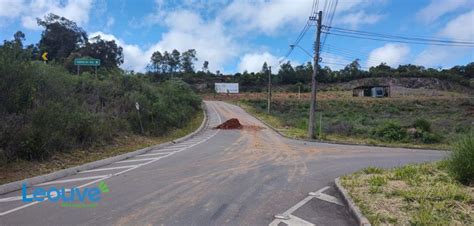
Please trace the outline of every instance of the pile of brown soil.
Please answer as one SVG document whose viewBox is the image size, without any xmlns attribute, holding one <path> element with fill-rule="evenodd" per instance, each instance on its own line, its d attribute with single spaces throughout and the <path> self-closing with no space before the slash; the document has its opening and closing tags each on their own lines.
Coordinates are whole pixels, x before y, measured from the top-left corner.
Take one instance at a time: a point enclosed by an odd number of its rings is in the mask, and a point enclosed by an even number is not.
<svg viewBox="0 0 474 226">
<path fill-rule="evenodd" d="M 243 127 L 240 123 L 238 119 L 234 118 L 232 118 L 221 124 L 214 128 L 219 129 L 242 129 Z"/>
</svg>

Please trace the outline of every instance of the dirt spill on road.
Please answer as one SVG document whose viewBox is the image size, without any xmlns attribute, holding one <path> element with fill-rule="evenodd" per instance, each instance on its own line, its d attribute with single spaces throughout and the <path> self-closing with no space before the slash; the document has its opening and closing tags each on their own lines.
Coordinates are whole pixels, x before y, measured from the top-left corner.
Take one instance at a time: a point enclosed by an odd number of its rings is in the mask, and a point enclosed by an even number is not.
<svg viewBox="0 0 474 226">
<path fill-rule="evenodd" d="M 219 105 L 218 110 L 225 118 L 238 118 L 244 126 L 244 128 L 252 128 L 254 129 L 241 130 L 241 135 L 246 141 L 240 149 L 238 155 L 234 157 L 239 160 L 243 165 L 252 166 L 258 165 L 262 163 L 268 163 L 276 165 L 289 166 L 289 170 L 288 181 L 290 181 L 298 174 L 305 174 L 307 169 L 302 153 L 285 143 L 278 135 L 268 129 L 259 129 L 265 127 L 262 123 L 246 113 L 242 109 L 235 106 L 224 103 L 215 103 Z"/>
<path fill-rule="evenodd" d="M 175 170 L 185 172 L 195 172 L 188 176 L 176 181 L 149 194 L 144 195 L 140 201 L 145 202 L 154 198 L 146 207 L 136 208 L 129 214 L 118 220 L 117 224 L 128 224 L 137 220 L 157 215 L 162 216 L 172 216 L 176 211 L 185 206 L 203 205 L 209 204 L 208 209 L 214 209 L 212 204 L 207 203 L 203 204 L 202 200 L 212 200 L 212 194 L 219 194 L 226 186 L 231 186 L 240 175 L 252 173 L 256 186 L 263 186 L 262 178 L 270 179 L 262 170 L 264 166 L 277 165 L 281 169 L 286 169 L 287 180 L 296 183 L 300 183 L 307 170 L 305 159 L 308 153 L 286 144 L 280 136 L 265 127 L 261 122 L 250 116 L 239 108 L 223 103 L 216 103 L 216 108 L 225 119 L 237 119 L 242 128 L 237 130 L 241 135 L 237 140 L 230 144 L 217 155 L 195 160 L 193 164 Z M 240 195 L 235 202 L 238 207 L 238 201 L 244 199 L 249 195 Z M 245 190 L 251 194 L 257 190 Z M 213 168 L 224 165 L 225 167 Z M 235 120 L 232 124 L 236 124 Z"/>
</svg>

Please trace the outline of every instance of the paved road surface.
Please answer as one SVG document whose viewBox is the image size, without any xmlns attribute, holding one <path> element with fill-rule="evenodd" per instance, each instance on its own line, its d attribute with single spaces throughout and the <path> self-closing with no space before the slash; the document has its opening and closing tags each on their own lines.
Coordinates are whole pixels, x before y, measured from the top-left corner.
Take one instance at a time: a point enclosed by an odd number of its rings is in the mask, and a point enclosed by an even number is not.
<svg viewBox="0 0 474 226">
<path fill-rule="evenodd" d="M 391 167 L 413 162 L 435 161 L 444 157 L 446 152 L 434 151 L 313 143 L 284 139 L 238 107 L 222 102 L 210 101 L 206 103 L 209 115 L 209 124 L 206 130 L 190 140 L 119 162 L 39 185 L 35 187 L 88 187 L 97 186 L 99 181 L 105 181 L 110 189 L 95 208 L 85 208 L 63 207 L 59 204 L 48 201 L 27 204 L 20 201 L 20 191 L 14 192 L 0 196 L 0 225 L 270 225 L 282 225 L 294 223 L 324 225 L 354 225 L 355 221 L 349 215 L 346 207 L 339 205 L 340 198 L 334 189 L 334 178 L 368 166 Z M 216 130 L 211 128 L 230 118 L 238 118 L 242 124 L 249 126 L 242 130 Z M 319 198 L 308 197 L 308 192 L 317 192 L 323 196 Z M 291 215 L 290 219 L 274 219 L 277 214 Z"/>
</svg>

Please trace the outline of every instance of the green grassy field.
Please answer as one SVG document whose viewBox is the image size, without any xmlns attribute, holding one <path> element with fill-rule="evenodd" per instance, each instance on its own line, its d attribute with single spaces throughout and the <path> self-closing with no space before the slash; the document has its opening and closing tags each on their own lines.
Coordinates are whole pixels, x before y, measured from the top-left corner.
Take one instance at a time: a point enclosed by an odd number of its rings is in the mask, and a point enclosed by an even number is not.
<svg viewBox="0 0 474 226">
<path fill-rule="evenodd" d="M 440 92 L 435 95 L 409 95 L 378 99 L 365 97 L 352 97 L 350 91 L 322 92 L 318 96 L 318 104 L 316 117 L 317 121 L 316 130 L 319 139 L 350 143 L 386 145 L 401 147 L 412 147 L 445 149 L 454 138 L 473 131 L 474 113 L 474 97 L 455 93 Z M 272 103 L 272 113 L 267 115 L 266 110 L 267 103 L 263 96 L 248 98 L 242 96 L 238 100 L 232 99 L 231 101 L 240 105 L 248 111 L 267 122 L 288 136 L 298 138 L 306 138 L 307 134 L 309 103 L 308 98 L 297 99 L 295 94 L 277 94 Z"/>
</svg>

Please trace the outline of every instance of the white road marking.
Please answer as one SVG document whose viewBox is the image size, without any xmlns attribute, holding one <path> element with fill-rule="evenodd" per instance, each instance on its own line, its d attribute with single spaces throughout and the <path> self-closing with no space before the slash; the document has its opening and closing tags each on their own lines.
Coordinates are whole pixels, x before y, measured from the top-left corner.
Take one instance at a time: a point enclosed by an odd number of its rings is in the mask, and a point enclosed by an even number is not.
<svg viewBox="0 0 474 226">
<path fill-rule="evenodd" d="M 177 151 L 182 149 L 184 148 L 166 148 L 162 149 L 156 149 L 149 152 L 161 152 L 166 151 L 164 152 L 169 151 Z"/>
<path fill-rule="evenodd" d="M 319 193 L 321 194 L 318 194 L 312 197 L 325 201 L 342 206 L 343 206 L 345 205 L 336 198 L 337 197 L 331 196 L 323 193 Z"/>
<path fill-rule="evenodd" d="M 153 153 L 138 155 L 139 156 L 149 156 L 164 155 L 169 155 L 174 153 L 176 152 L 156 152 L 158 153 Z"/>
<path fill-rule="evenodd" d="M 161 159 L 162 158 L 170 156 L 171 154 L 169 155 L 157 158 L 154 160 L 144 163 L 140 164 L 135 167 L 131 168 L 125 170 L 111 175 L 107 175 L 107 176 L 87 183 L 79 186 L 76 188 L 82 188 L 93 184 L 107 179 L 112 177 L 113 176 L 119 175 L 127 172 L 140 167 L 143 166 L 150 164 Z M 35 202 L 30 203 L 8 210 L 0 213 L 0 217 L 17 211 L 37 204 L 42 202 L 35 201 Z M 220 130 L 216 130 L 212 135 L 206 137 L 199 142 L 195 144 L 181 150 L 174 152 L 176 153 L 192 147 L 205 142 L 218 134 Z M 218 117 L 219 125 L 222 121 L 222 120 L 220 116 L 212 105 L 210 105 L 210 106 Z M 44 201 L 48 200 L 47 199 L 46 197 Z"/>
<path fill-rule="evenodd" d="M 8 210 L 4 212 L 0 213 L 0 216 L 3 216 L 13 212 L 15 212 L 24 208 L 26 208 L 33 205 L 40 203 L 41 202 L 36 201 L 29 203 L 9 210 Z"/>
<path fill-rule="evenodd" d="M 272 226 L 276 226 L 280 223 L 282 222 L 291 226 L 302 225 L 300 226 L 315 225 L 291 214 L 311 200 L 311 199 L 316 198 L 329 202 L 343 206 L 343 204 L 336 198 L 332 196 L 322 193 L 331 187 L 327 186 L 315 192 L 310 192 L 308 196 L 304 199 L 296 204 L 286 211 L 284 213 L 275 215 L 275 219 L 268 225 Z"/>
<path fill-rule="evenodd" d="M 90 170 L 80 171 L 79 174 L 85 173 L 96 172 L 112 170 L 128 168 L 132 168 L 137 166 L 139 165 L 128 165 L 126 166 L 120 166 L 116 167 L 102 168 L 92 169 Z"/>
<path fill-rule="evenodd" d="M 278 221 L 274 221 L 268 225 L 272 226 L 278 226 L 279 223 L 282 222 L 290 226 L 313 226 L 315 225 L 310 222 L 306 221 L 300 218 L 290 214 L 288 217 L 288 219 L 282 219 Z"/>
<path fill-rule="evenodd" d="M 133 162 L 148 161 L 157 160 L 157 158 L 145 158 L 141 159 L 136 159 L 124 160 L 116 162 L 117 163 L 126 163 Z"/>
<path fill-rule="evenodd" d="M 107 177 L 109 175 L 100 175 L 98 176 L 93 176 L 89 177 L 77 178 L 61 180 L 57 180 L 44 183 L 42 183 L 34 186 L 41 186 L 54 184 L 65 183 L 73 182 L 78 181 L 88 180 L 99 179 Z"/>
</svg>

